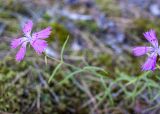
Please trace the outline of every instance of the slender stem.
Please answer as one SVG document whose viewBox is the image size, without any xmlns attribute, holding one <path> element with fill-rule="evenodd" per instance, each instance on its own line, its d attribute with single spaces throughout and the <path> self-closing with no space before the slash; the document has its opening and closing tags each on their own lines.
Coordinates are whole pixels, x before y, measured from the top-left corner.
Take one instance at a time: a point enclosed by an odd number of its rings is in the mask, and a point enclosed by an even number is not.
<svg viewBox="0 0 160 114">
<path fill-rule="evenodd" d="M 65 62 L 57 59 L 48 55 L 45 55 L 49 58 L 52 59 L 57 62 L 60 63 L 65 64 L 67 66 L 71 67 L 75 69 L 81 69 L 75 66 Z"/>
</svg>

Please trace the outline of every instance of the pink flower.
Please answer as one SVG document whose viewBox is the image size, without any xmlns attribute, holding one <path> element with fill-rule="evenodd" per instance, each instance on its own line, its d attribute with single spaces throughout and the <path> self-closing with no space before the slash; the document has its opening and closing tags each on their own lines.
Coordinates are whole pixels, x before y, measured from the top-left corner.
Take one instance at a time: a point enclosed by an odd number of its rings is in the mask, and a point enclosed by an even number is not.
<svg viewBox="0 0 160 114">
<path fill-rule="evenodd" d="M 17 39 L 13 39 L 11 43 L 11 48 L 18 48 L 16 47 L 20 46 L 20 48 L 16 55 L 16 60 L 19 61 L 23 60 L 24 56 L 25 56 L 27 44 L 29 43 L 39 55 L 43 53 L 41 52 L 44 52 L 48 44 L 47 43 L 44 39 L 48 38 L 51 33 L 51 27 L 48 27 L 38 32 L 36 32 L 32 34 L 31 33 L 33 25 L 33 22 L 30 20 L 28 20 L 26 24 L 25 24 L 23 28 L 24 35 L 25 36 Z"/>
<path fill-rule="evenodd" d="M 144 37 L 150 42 L 152 46 L 140 46 L 133 48 L 133 49 L 132 51 L 135 56 L 141 56 L 147 53 L 148 53 L 150 54 L 148 58 L 144 64 L 143 63 L 142 68 L 143 72 L 145 70 L 153 70 L 151 71 L 155 70 L 156 66 L 156 64 L 157 56 L 160 55 L 160 49 L 158 45 L 158 42 L 155 31 L 154 30 L 150 30 L 150 31 L 144 33 Z"/>
</svg>

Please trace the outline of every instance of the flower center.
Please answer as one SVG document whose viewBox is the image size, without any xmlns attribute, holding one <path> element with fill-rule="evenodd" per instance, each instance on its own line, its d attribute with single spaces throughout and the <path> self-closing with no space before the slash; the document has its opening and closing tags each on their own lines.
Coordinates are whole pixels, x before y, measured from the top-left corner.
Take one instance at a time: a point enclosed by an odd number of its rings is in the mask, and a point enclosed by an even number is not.
<svg viewBox="0 0 160 114">
<path fill-rule="evenodd" d="M 33 40 L 34 39 L 30 36 L 27 36 L 27 38 L 28 42 L 32 42 Z"/>
</svg>

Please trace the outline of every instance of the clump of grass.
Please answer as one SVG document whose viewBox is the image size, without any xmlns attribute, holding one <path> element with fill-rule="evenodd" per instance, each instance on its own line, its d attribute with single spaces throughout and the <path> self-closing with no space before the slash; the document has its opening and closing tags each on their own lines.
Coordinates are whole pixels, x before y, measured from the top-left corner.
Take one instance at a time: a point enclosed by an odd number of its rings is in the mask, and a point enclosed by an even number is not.
<svg viewBox="0 0 160 114">
<path fill-rule="evenodd" d="M 73 71 L 64 73 L 62 73 L 64 78 L 57 84 L 59 84 L 63 86 L 63 84 L 70 84 L 70 81 L 76 80 L 76 76 L 80 75 L 80 78 L 86 78 L 83 76 L 89 74 L 91 75 L 90 79 L 92 80 L 93 77 L 95 77 L 99 83 L 98 85 L 99 87 L 100 88 L 104 90 L 102 94 L 100 96 L 97 92 L 95 96 L 94 96 L 98 103 L 97 104 L 98 106 L 105 102 L 105 101 L 107 98 L 110 105 L 111 106 L 112 106 L 116 105 L 116 101 L 120 99 L 117 98 L 122 94 L 124 95 L 120 96 L 125 100 L 130 102 L 133 106 L 138 97 L 143 97 L 141 96 L 144 92 L 148 92 L 146 93 L 150 95 L 153 97 L 148 97 L 149 101 L 153 101 L 158 97 L 160 97 L 160 90 L 157 95 L 158 96 L 154 96 L 152 93 L 152 91 L 148 91 L 152 88 L 152 89 L 157 91 L 159 88 L 157 81 L 154 81 L 150 78 L 151 72 L 145 72 L 138 76 L 131 76 L 126 74 L 121 71 L 118 71 L 117 69 L 116 76 L 112 77 L 108 76 L 111 75 L 105 70 L 99 67 L 91 66 L 85 66 L 81 68 L 75 66 L 71 64 L 65 63 L 63 59 L 63 55 L 66 44 L 67 44 L 68 38 L 67 39 L 62 47 L 61 56 L 61 60 L 57 62 L 59 62 L 59 63 L 53 72 L 50 78 L 49 77 L 49 82 L 50 82 L 55 79 L 55 80 L 57 79 L 53 77 L 55 77 L 57 72 L 62 66 L 63 65 L 73 68 Z"/>
</svg>

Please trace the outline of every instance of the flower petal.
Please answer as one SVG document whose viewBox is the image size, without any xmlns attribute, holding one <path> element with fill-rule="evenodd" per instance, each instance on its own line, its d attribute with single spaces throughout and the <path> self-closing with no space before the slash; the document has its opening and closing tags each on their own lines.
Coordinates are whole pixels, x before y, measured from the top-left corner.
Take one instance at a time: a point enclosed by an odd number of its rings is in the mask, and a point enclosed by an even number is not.
<svg viewBox="0 0 160 114">
<path fill-rule="evenodd" d="M 16 48 L 20 45 L 25 41 L 26 41 L 27 38 L 25 37 L 21 37 L 23 38 L 13 39 L 11 42 L 11 48 Z"/>
<path fill-rule="evenodd" d="M 32 20 L 28 20 L 25 24 L 23 28 L 23 31 L 26 36 L 30 36 L 31 31 L 33 26 L 33 24 Z"/>
<path fill-rule="evenodd" d="M 24 42 L 19 50 L 16 55 L 16 61 L 20 61 L 24 58 L 26 51 L 27 42 Z"/>
<path fill-rule="evenodd" d="M 141 46 L 139 46 L 132 49 L 132 51 L 133 55 L 138 56 L 144 55 L 145 54 L 154 50 L 153 47 Z"/>
<path fill-rule="evenodd" d="M 158 48 L 158 42 L 155 31 L 151 29 L 150 31 L 144 33 L 145 38 L 150 42 L 153 46 Z"/>
<path fill-rule="evenodd" d="M 156 66 L 157 54 L 158 53 L 153 52 L 148 58 L 146 62 L 142 65 L 142 69 L 143 71 L 152 70 L 152 71 L 155 70 Z"/>
<path fill-rule="evenodd" d="M 46 48 L 47 46 L 48 45 L 46 41 L 44 40 L 36 39 L 38 40 L 34 40 L 31 44 L 34 49 L 37 53 L 38 54 L 42 54 L 42 51 L 43 53 Z"/>
<path fill-rule="evenodd" d="M 51 27 L 48 27 L 40 31 L 33 34 L 32 37 L 35 39 L 39 39 L 37 38 L 44 39 L 48 38 L 51 33 Z"/>
</svg>

